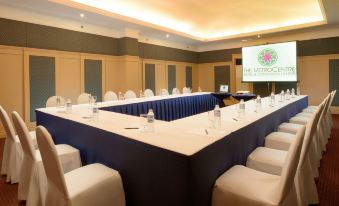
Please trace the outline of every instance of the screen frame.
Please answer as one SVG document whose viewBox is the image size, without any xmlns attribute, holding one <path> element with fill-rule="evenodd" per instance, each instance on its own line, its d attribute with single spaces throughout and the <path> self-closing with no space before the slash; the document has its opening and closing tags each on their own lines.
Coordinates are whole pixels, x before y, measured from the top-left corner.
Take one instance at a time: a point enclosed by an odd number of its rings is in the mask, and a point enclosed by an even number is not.
<svg viewBox="0 0 339 206">
<path fill-rule="evenodd" d="M 291 83 L 294 82 L 298 83 L 299 82 L 298 67 L 298 41 L 285 41 L 287 42 L 283 42 L 269 43 L 256 45 L 243 47 L 241 48 L 242 64 L 242 83 L 268 83 L 283 82 L 287 82 Z M 259 46 L 272 45 L 286 43 L 292 43 L 290 42 L 295 42 L 296 44 L 296 48 L 295 46 L 296 52 L 296 72 L 297 70 L 296 77 L 296 81 L 244 81 L 243 76 L 244 78 L 244 73 L 243 67 L 244 63 L 243 54 L 243 49 L 246 48 L 257 47 Z"/>
</svg>

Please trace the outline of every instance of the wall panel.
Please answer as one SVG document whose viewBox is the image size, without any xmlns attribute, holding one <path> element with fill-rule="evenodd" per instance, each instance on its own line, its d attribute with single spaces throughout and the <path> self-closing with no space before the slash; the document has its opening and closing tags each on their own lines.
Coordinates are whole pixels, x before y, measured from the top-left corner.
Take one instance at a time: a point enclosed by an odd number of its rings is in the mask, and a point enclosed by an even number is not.
<svg viewBox="0 0 339 206">
<path fill-rule="evenodd" d="M 23 104 L 24 100 L 23 97 L 24 93 L 23 88 L 23 52 L 20 48 L 0 46 L 0 105 L 9 113 L 13 111 L 17 111 L 20 115 L 24 116 L 24 111 Z"/>
<path fill-rule="evenodd" d="M 62 54 L 57 57 L 56 80 L 56 95 L 64 97 L 66 100 L 69 99 L 71 100 L 73 104 L 75 104 L 77 100 L 77 98 L 81 92 L 81 62 L 80 55 L 78 54 Z"/>
<path fill-rule="evenodd" d="M 29 74 L 30 96 L 30 121 L 34 122 L 36 118 L 35 115 L 35 109 L 45 107 L 46 102 L 48 98 L 55 95 L 55 57 L 42 56 L 38 56 L 30 55 L 29 60 Z"/>
</svg>

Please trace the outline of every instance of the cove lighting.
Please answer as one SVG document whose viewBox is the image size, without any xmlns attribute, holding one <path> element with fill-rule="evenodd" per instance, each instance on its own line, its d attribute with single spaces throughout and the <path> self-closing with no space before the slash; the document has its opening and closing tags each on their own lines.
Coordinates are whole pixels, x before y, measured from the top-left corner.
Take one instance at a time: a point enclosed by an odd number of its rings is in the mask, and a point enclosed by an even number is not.
<svg viewBox="0 0 339 206">
<path fill-rule="evenodd" d="M 238 2 L 216 0 L 215 4 L 222 5 L 218 7 L 214 5 L 202 5 L 202 2 L 196 2 L 188 0 L 173 1 L 167 0 L 145 0 L 143 1 L 137 0 L 49 0 L 64 4 L 100 14 L 109 16 L 133 23 L 185 36 L 202 41 L 209 41 L 234 37 L 239 37 L 247 35 L 254 35 L 272 32 L 317 25 L 327 23 L 321 10 L 321 1 L 313 0 L 299 0 L 303 3 L 293 7 L 295 12 L 290 15 L 286 15 L 286 10 L 291 9 L 290 5 L 281 0 L 273 3 L 278 12 L 276 13 L 259 12 L 266 6 L 259 2 L 261 7 L 256 7 L 257 14 L 260 14 L 258 18 L 250 12 L 240 11 L 236 9 L 230 10 L 231 16 L 223 16 L 226 12 L 220 12 L 209 16 L 211 11 L 218 11 L 222 8 L 239 8 L 235 6 Z M 242 3 L 249 5 L 253 1 L 245 0 Z M 249 6 L 241 9 L 251 9 Z M 308 7 L 303 10 L 303 6 Z M 285 7 L 282 10 L 281 6 Z"/>
</svg>

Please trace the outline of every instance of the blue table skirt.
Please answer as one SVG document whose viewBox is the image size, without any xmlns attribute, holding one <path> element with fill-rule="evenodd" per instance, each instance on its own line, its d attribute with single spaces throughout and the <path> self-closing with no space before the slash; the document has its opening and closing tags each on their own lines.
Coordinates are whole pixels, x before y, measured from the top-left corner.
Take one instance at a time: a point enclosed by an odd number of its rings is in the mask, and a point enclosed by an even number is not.
<svg viewBox="0 0 339 206">
<path fill-rule="evenodd" d="M 76 122 L 37 111 L 37 125 L 44 125 L 52 135 L 54 142 L 58 144 L 64 143 L 79 148 L 83 165 L 99 162 L 119 171 L 122 177 L 126 198 L 126 206 L 210 206 L 213 186 L 216 179 L 228 169 L 237 164 L 245 165 L 247 157 L 256 147 L 263 146 L 265 136 L 276 130 L 281 123 L 286 121 L 308 105 L 308 98 L 305 97 L 248 125 L 232 133 L 192 155 L 188 156 L 150 145 L 99 129 Z"/>
<path fill-rule="evenodd" d="M 202 95 L 199 95 L 180 97 L 160 100 L 143 102 L 130 104 L 113 106 L 99 108 L 102 110 L 120 113 L 136 116 L 147 113 L 149 109 L 153 109 L 156 119 L 161 120 L 167 121 L 171 121 L 182 118 L 208 111 L 213 110 L 216 104 L 219 104 L 220 100 L 210 94 L 206 94 Z"/>
</svg>

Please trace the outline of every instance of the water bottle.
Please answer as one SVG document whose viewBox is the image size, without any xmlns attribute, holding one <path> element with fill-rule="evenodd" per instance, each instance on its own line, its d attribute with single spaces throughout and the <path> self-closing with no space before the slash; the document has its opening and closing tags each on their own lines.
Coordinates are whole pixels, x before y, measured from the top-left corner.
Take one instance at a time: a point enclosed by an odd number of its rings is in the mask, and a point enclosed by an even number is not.
<svg viewBox="0 0 339 206">
<path fill-rule="evenodd" d="M 291 97 L 294 98 L 295 98 L 295 89 L 293 87 L 291 90 Z"/>
<path fill-rule="evenodd" d="M 301 92 L 300 94 L 300 88 L 298 84 L 297 89 L 297 96 L 300 96 Z"/>
<path fill-rule="evenodd" d="M 159 94 L 159 96 L 163 96 L 163 91 L 164 90 L 160 89 Z"/>
<path fill-rule="evenodd" d="M 66 103 L 66 113 L 71 114 L 72 112 L 72 104 L 70 99 L 68 99 Z"/>
<path fill-rule="evenodd" d="M 218 129 L 221 128 L 221 112 L 219 106 L 220 105 L 215 105 L 214 112 L 214 127 Z"/>
<path fill-rule="evenodd" d="M 94 102 L 92 109 L 93 110 L 92 113 L 92 117 L 94 121 L 98 121 L 99 119 L 99 109 L 96 102 L 95 104 Z"/>
<path fill-rule="evenodd" d="M 239 104 L 239 108 L 241 112 L 240 111 L 241 117 L 243 117 L 245 116 L 245 103 L 243 99 L 241 99 Z"/>
<path fill-rule="evenodd" d="M 285 93 L 283 89 L 280 94 L 280 102 L 283 102 L 285 98 Z"/>
<path fill-rule="evenodd" d="M 262 111 L 261 110 L 261 98 L 259 94 L 256 99 L 256 112 Z"/>
<path fill-rule="evenodd" d="M 149 109 L 149 111 L 147 115 L 147 128 L 148 126 L 147 130 L 150 132 L 154 132 L 154 127 L 155 121 L 154 123 L 155 119 L 154 114 L 152 109 Z"/>
<path fill-rule="evenodd" d="M 143 91 L 141 89 L 139 92 L 139 97 L 142 98 L 143 96 Z"/>
<path fill-rule="evenodd" d="M 198 92 L 202 92 L 202 90 L 200 86 L 198 88 Z"/>
<path fill-rule="evenodd" d="M 274 107 L 275 103 L 275 95 L 273 91 L 270 96 L 270 106 Z"/>
<path fill-rule="evenodd" d="M 286 93 L 285 97 L 286 95 L 286 100 L 290 100 L 290 91 L 291 90 L 287 89 Z"/>
</svg>

